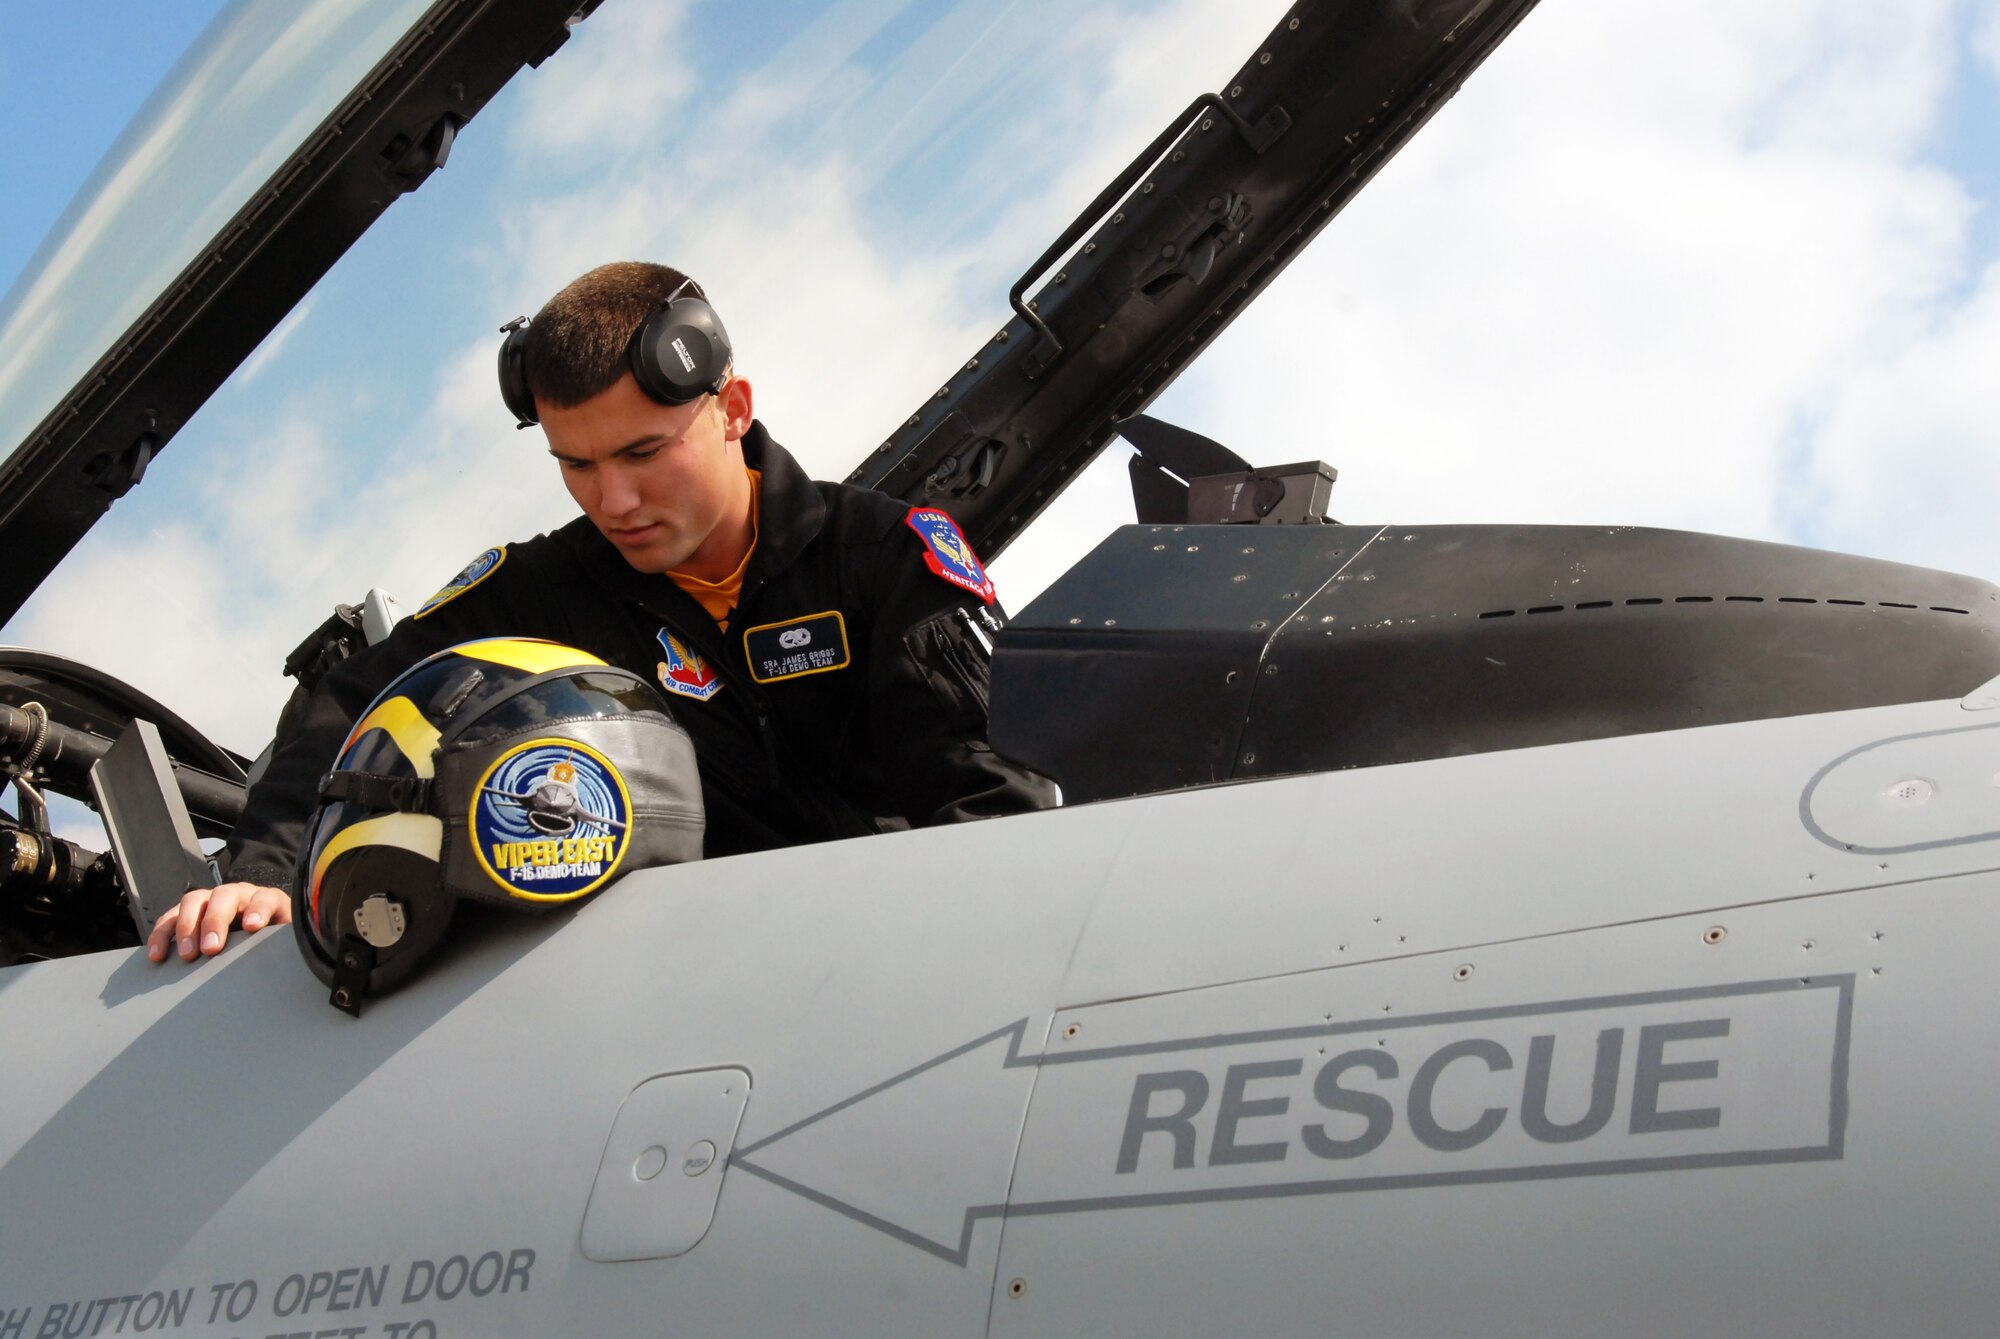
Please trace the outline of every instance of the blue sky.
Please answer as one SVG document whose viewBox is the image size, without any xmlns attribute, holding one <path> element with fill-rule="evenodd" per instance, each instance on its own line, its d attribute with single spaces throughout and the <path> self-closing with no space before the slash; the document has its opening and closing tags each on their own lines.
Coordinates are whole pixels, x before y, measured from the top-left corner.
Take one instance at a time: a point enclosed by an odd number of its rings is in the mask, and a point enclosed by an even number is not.
<svg viewBox="0 0 2000 1339">
<path fill-rule="evenodd" d="M 561 523 L 570 513 L 533 433 L 514 434 L 491 385 L 495 328 L 591 264 L 630 255 L 673 260 L 700 274 L 723 307 L 768 425 L 822 477 L 839 477 L 999 324 L 1012 278 L 1173 111 L 1226 78 L 1285 9 L 1201 0 L 835 0 L 821 7 L 708 0 L 609 0 L 559 56 L 508 88 L 460 138 L 448 169 L 386 215 L 174 442 L 159 464 L 0 636 L 91 659 L 172 703 L 234 747 L 255 751 L 284 695 L 274 665 L 331 604 L 381 584 L 414 604 L 484 546 Z M 1267 463 L 1319 455 L 1340 468 L 1335 514 L 1356 521 L 1656 524 L 1824 546 L 2000 578 L 1998 379 L 1989 372 L 2000 335 L 2000 0 L 1691 0 L 1542 5 L 1427 130 L 1154 407 Z M 127 117 L 218 5 L 7 6 L 0 38 L 7 203 L 0 272 L 20 266 Z M 1016 607 L 1131 511 L 1121 459 L 1110 451 L 994 569 Z M 857 370 L 827 356 L 842 340 L 869 352 Z"/>
<path fill-rule="evenodd" d="M 0 7 L 0 138 L 0 174 L 8 183 L 6 208 L 0 212 L 0 292 L 9 287 L 87 176 L 180 55 L 223 6 L 220 0 L 97 0 L 75 5 L 30 4 L 25 0 L 10 0 Z"/>
<path fill-rule="evenodd" d="M 1944 100 L 1924 150 L 1940 164 L 1963 181 L 1978 199 L 1989 204 L 1973 222 L 1973 254 L 1988 261 L 2000 255 L 2000 208 L 1989 207 L 2000 200 L 2000 78 L 1995 77 L 1990 55 L 1984 56 L 1968 42 L 1959 50 L 1948 96 Z M 1970 10 L 1961 19 L 1969 38 L 1978 18 Z M 1987 10 L 1986 23 L 1992 24 L 1992 10 Z"/>
</svg>

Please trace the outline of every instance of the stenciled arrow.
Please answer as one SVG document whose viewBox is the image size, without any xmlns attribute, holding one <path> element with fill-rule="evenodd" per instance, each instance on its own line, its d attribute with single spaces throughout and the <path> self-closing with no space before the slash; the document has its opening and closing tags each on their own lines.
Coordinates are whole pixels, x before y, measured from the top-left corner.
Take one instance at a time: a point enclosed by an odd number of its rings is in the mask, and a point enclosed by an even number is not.
<svg viewBox="0 0 2000 1339">
<path fill-rule="evenodd" d="M 966 1266 L 977 1221 L 1005 1213 L 1004 1195 L 1039 1057 L 1020 1053 L 1030 1020 L 1023 1018 L 916 1066 L 761 1139 L 735 1149 L 730 1164 L 955 1265 Z M 970 1150 L 1005 1149 L 1007 1156 L 997 1167 L 966 1155 Z M 898 1190 L 917 1189 L 916 1203 L 894 1203 Z"/>
<path fill-rule="evenodd" d="M 980 1220 L 1420 1187 L 1839 1159 L 1843 1154 L 1853 976 L 1827 975 L 1461 1010 L 1392 1019 L 1374 1017 L 1023 1055 L 1030 1018 L 991 1031 L 734 1151 L 731 1165 L 938 1258 L 965 1267 Z M 1304 1042 L 1427 1030 L 1437 1038 L 1362 1066 L 1346 1101 L 1314 1100 L 1314 1075 L 1299 1057 Z M 1453 1065 L 1475 1082 L 1508 1086 L 1507 1102 L 1445 1124 L 1431 1091 Z M 1042 1099 L 1051 1109 L 1038 1155 L 1022 1141 L 1039 1071 L 1060 1067 L 1086 1087 L 1062 1086 Z M 1549 1073 L 1555 1038 L 1542 1030 L 1564 1028 L 1565 1071 L 1590 1087 L 1586 1110 L 1571 1086 L 1552 1113 Z M 1185 1068 L 1203 1053 L 1262 1045 L 1282 1050 L 1214 1075 Z M 1212 1132 L 1206 1164 L 1195 1165 L 1193 1132 L 1173 1133 L 1198 1110 Z M 1372 1138 L 1352 1136 L 1353 1118 L 1373 1110 Z M 1154 1140 L 1146 1174 L 1135 1156 L 1141 1139 Z M 1068 1142 L 1106 1154 L 1071 1158 L 1059 1150 Z M 1295 1097 L 1290 1123 L 1278 1121 L 1287 1084 Z M 1388 1090 L 1409 1093 L 1405 1109 L 1390 1113 Z M 1738 1044 L 1724 1069 L 1716 1058 L 1732 1036 Z M 1324 1122 L 1342 1112 L 1350 1118 L 1339 1136 Z M 1493 1036 L 1513 1038 L 1511 1054 Z"/>
</svg>

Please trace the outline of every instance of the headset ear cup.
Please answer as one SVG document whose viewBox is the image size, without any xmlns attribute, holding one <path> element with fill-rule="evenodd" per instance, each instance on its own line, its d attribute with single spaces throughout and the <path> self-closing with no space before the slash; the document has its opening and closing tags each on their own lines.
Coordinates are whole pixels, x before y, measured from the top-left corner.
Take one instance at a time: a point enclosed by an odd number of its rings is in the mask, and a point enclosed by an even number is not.
<svg viewBox="0 0 2000 1339">
<path fill-rule="evenodd" d="M 732 357 L 731 343 L 714 309 L 701 297 L 681 297 L 662 306 L 635 332 L 628 348 L 628 363 L 637 383 L 650 398 L 667 405 L 684 404 L 720 390 Z"/>
<path fill-rule="evenodd" d="M 501 393 L 506 407 L 516 417 L 518 427 L 525 428 L 538 423 L 538 414 L 534 398 L 528 387 L 525 369 L 526 322 L 511 325 L 499 352 L 498 371 Z"/>
</svg>

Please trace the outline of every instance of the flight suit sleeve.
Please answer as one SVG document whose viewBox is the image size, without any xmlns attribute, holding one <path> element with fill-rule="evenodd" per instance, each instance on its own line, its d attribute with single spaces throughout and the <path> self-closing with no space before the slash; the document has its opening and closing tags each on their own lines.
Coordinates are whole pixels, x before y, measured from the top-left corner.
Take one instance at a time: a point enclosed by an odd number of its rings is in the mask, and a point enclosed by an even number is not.
<svg viewBox="0 0 2000 1339">
<path fill-rule="evenodd" d="M 227 842 L 229 880 L 290 889 L 304 832 L 317 806 L 319 782 L 335 760 L 353 723 L 381 691 L 409 667 L 438 650 L 483 637 L 502 635 L 574 640 L 560 613 L 565 602 L 536 596 L 546 588 L 532 556 L 513 549 L 501 571 L 434 608 L 403 619 L 383 642 L 358 652 L 327 671 L 299 714 L 287 713 L 264 774 L 246 795 L 244 808 Z"/>
<path fill-rule="evenodd" d="M 1060 803 L 1060 792 L 1051 779 L 993 750 L 987 738 L 991 634 L 980 614 L 986 607 L 976 594 L 958 591 L 923 568 L 904 548 L 890 597 L 877 613 L 871 659 L 871 720 L 892 793 L 906 819 L 919 827 L 1053 807 Z"/>
</svg>

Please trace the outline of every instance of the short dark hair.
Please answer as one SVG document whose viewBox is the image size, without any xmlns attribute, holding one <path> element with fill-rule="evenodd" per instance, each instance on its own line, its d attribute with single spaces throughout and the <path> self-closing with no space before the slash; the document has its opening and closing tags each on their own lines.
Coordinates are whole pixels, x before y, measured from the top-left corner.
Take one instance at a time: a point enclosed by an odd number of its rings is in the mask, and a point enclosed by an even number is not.
<svg viewBox="0 0 2000 1339">
<path fill-rule="evenodd" d="M 634 331 L 684 283 L 689 295 L 706 298 L 701 287 L 675 268 L 647 262 L 624 261 L 601 265 L 566 285 L 535 315 L 526 332 L 524 372 L 528 388 L 537 401 L 559 408 L 575 407 L 608 389 L 628 371 L 627 349 Z"/>
</svg>

